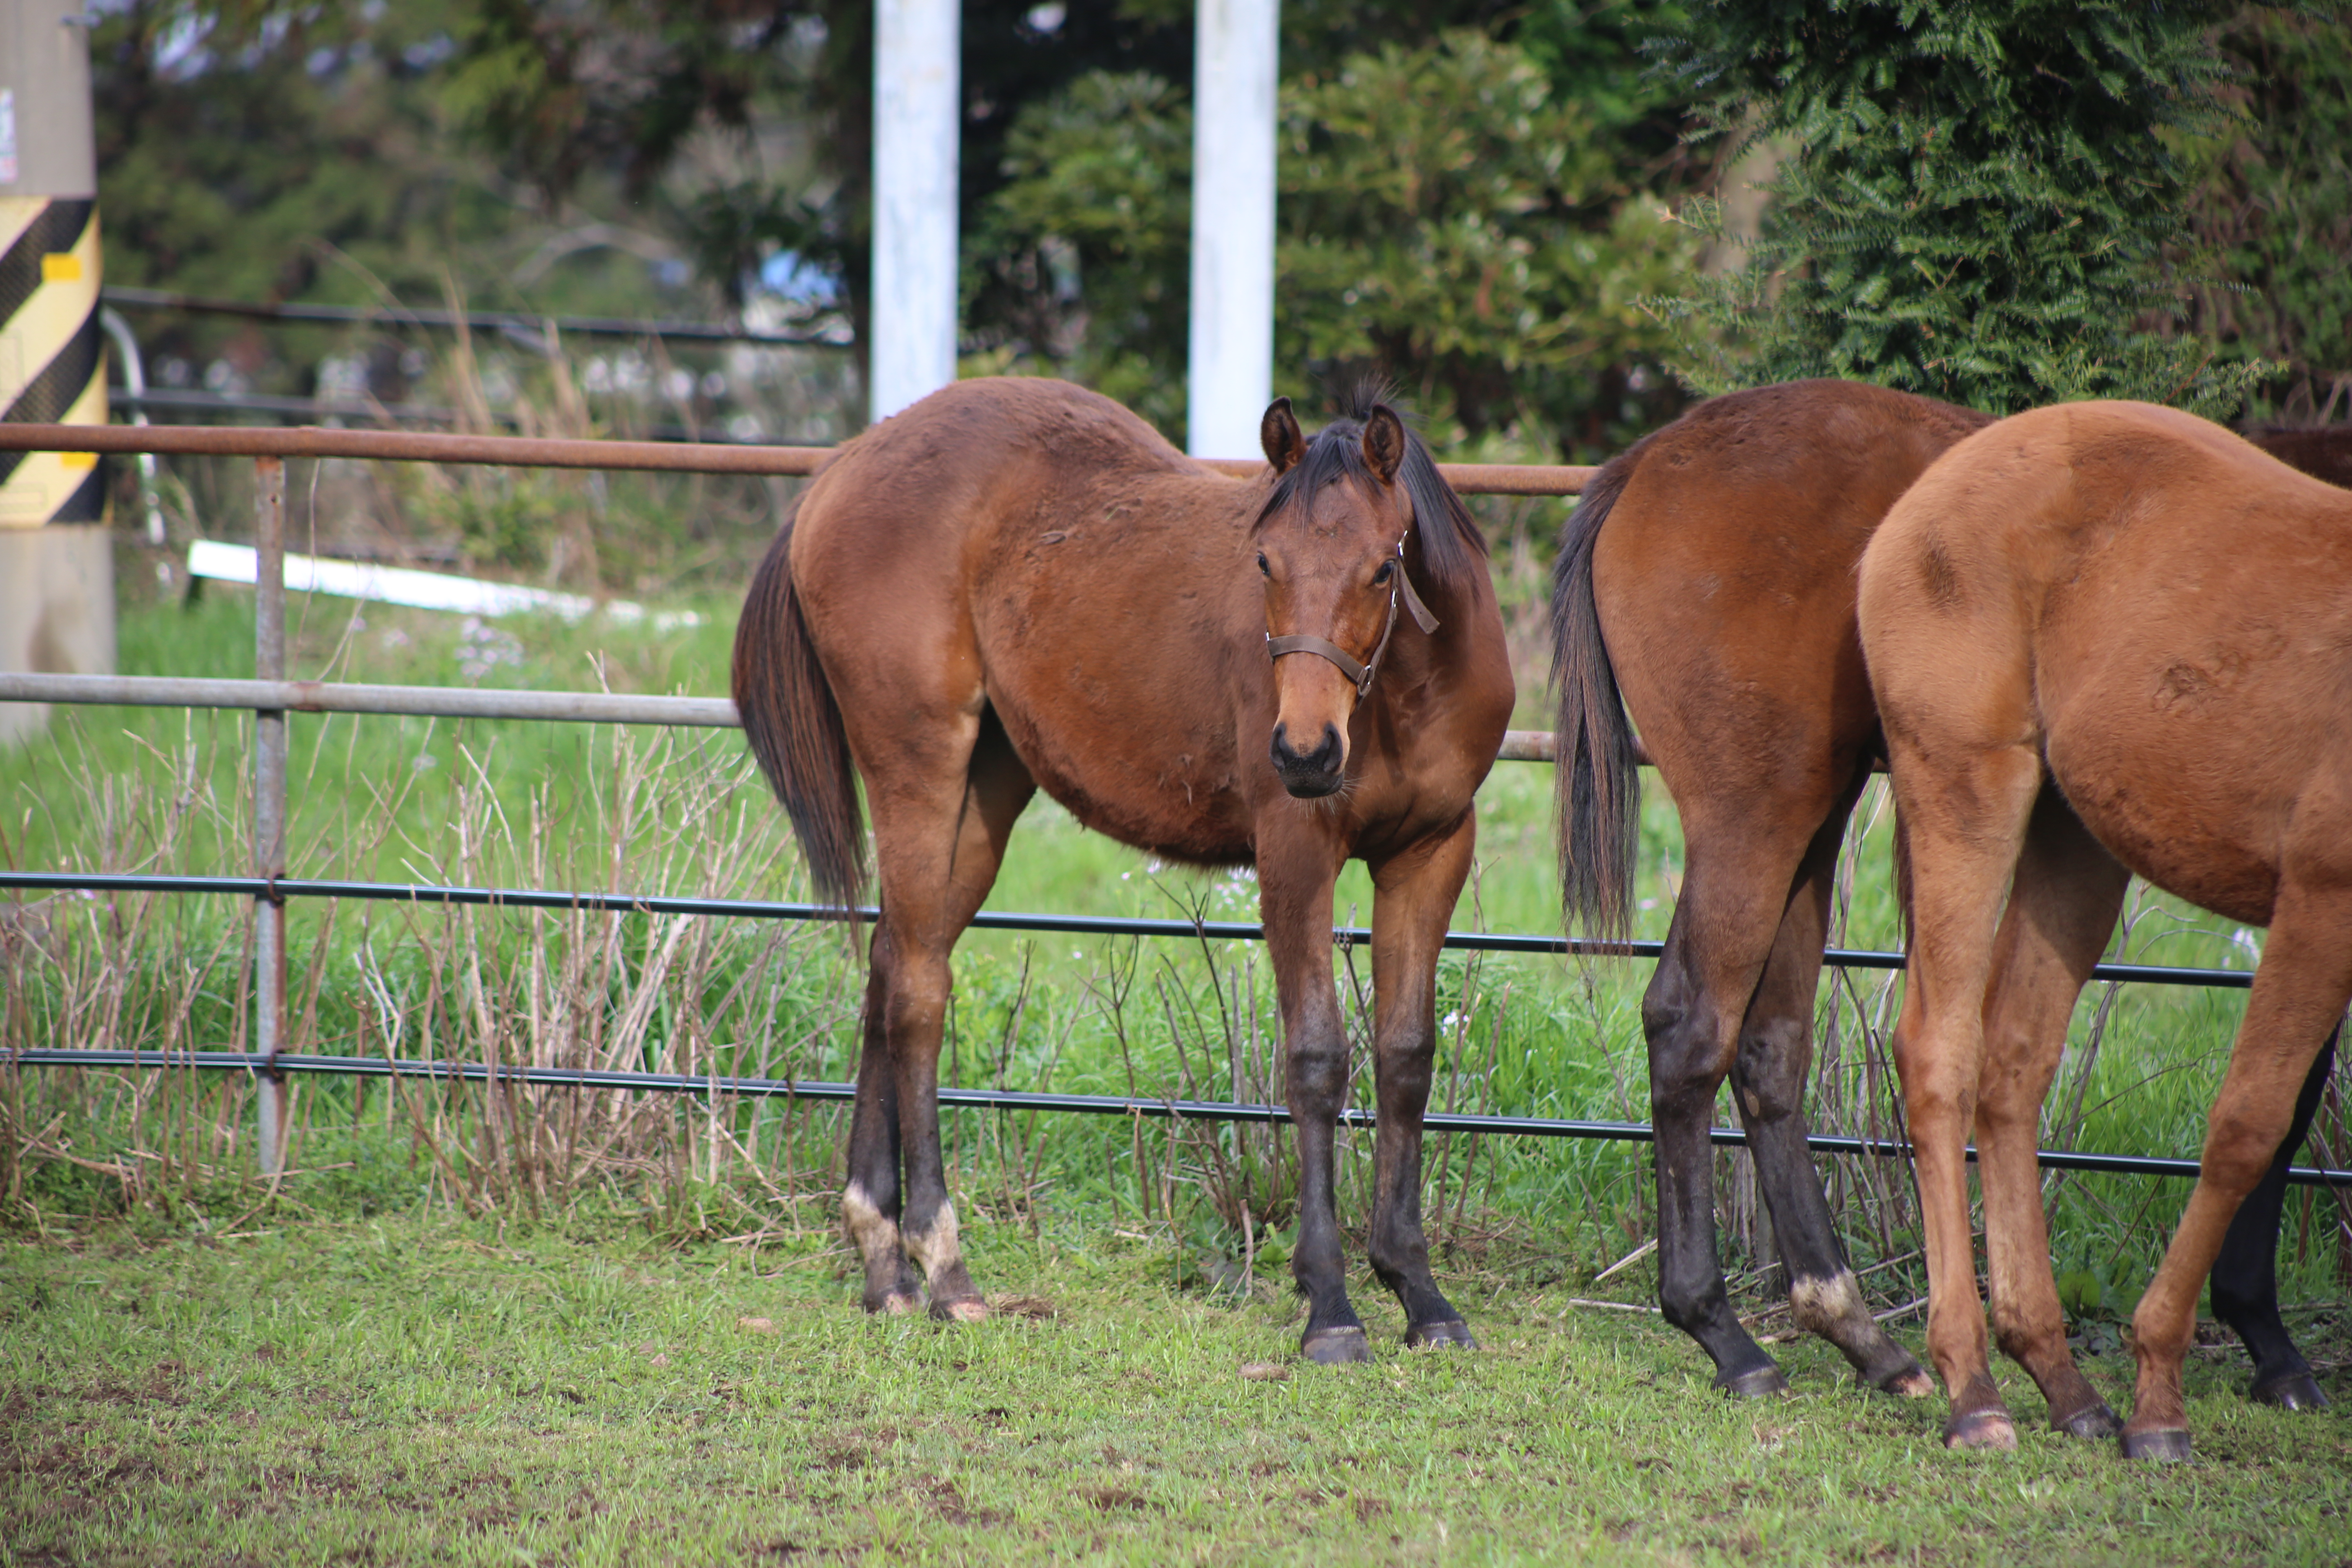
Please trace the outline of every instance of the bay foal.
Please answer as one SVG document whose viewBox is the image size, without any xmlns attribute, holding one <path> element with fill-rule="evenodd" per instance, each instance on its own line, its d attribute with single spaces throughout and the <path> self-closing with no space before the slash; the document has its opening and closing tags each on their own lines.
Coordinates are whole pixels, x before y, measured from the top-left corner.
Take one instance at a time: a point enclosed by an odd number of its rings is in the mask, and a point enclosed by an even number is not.
<svg viewBox="0 0 2352 1568">
<path fill-rule="evenodd" d="M 1184 457 L 1129 410 L 1057 381 L 1005 378 L 952 384 L 845 445 L 814 477 L 754 577 L 736 643 L 733 689 L 752 748 L 789 813 L 822 897 L 847 905 L 866 879 L 858 779 L 871 812 L 879 883 L 843 1213 L 865 1266 L 865 1305 L 963 1319 L 987 1315 L 961 1249 L 940 1157 L 936 1081 L 954 943 L 990 891 L 1015 819 L 1041 785 L 1087 827 L 1179 861 L 1257 867 L 1302 1171 L 1293 1271 L 1308 1304 L 1301 1352 L 1318 1363 L 1367 1359 L 1370 1341 L 1347 1293 L 1333 1190 L 1335 1131 L 1349 1065 L 1331 962 L 1333 881 L 1347 858 L 1364 859 L 1373 880 L 1375 1180 L 1367 1247 L 1375 1271 L 1403 1304 L 1408 1344 L 1472 1344 L 1472 1335 L 1433 1281 L 1419 1216 L 1423 1122 L 1433 1066 L 1435 963 L 1475 842 L 1473 798 L 1502 741 L 1514 693 L 1481 534 L 1416 436 L 1377 403 L 1306 439 L 1284 399 L 1264 416 L 1265 469 L 1241 479 Z"/>
</svg>

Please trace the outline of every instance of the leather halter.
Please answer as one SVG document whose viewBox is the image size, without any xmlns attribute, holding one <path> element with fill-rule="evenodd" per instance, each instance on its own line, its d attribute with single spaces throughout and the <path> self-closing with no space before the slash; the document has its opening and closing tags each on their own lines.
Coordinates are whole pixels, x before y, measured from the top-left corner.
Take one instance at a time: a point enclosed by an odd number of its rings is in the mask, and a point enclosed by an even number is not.
<svg viewBox="0 0 2352 1568">
<path fill-rule="evenodd" d="M 1423 635 L 1433 633 L 1439 623 L 1411 584 L 1404 563 L 1404 535 L 1398 540 L 1386 619 L 1381 637 L 1368 660 L 1360 663 L 1331 641 L 1309 635 L 1266 636 L 1270 661 L 1292 653 L 1312 652 L 1330 661 L 1354 684 L 1360 701 L 1369 692 L 1396 624 L 1401 598 Z"/>
</svg>

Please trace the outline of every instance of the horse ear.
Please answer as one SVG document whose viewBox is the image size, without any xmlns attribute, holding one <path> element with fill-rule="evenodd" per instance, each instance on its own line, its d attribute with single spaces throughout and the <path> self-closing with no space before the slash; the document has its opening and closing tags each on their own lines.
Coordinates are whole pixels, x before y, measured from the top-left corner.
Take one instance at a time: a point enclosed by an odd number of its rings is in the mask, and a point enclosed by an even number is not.
<svg viewBox="0 0 2352 1568">
<path fill-rule="evenodd" d="M 1290 399 L 1285 396 L 1276 398 L 1265 410 L 1261 421 L 1261 442 L 1265 454 L 1276 475 L 1280 476 L 1297 465 L 1304 454 L 1306 443 L 1301 429 L 1293 414 Z"/>
<path fill-rule="evenodd" d="M 1405 456 L 1407 442 L 1404 427 L 1396 414 L 1384 405 L 1377 405 L 1364 423 L 1362 432 L 1362 453 L 1365 462 L 1384 486 L 1392 485 Z"/>
</svg>

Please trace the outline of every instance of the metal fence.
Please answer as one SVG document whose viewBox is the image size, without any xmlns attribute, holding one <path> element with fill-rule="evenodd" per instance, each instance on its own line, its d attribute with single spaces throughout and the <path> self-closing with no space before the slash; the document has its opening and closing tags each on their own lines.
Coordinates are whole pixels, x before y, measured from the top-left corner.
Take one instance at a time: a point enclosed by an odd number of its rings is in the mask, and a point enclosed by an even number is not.
<svg viewBox="0 0 2352 1568">
<path fill-rule="evenodd" d="M 793 477 L 813 472 L 828 449 L 513 437 L 370 430 L 67 426 L 0 425 L 0 451 L 62 451 L 252 458 L 257 470 L 255 680 L 0 673 L 0 701 L 236 709 L 257 716 L 252 875 L 209 877 L 0 872 L 0 887 L 33 890 L 155 891 L 250 896 L 256 911 L 254 1052 L 41 1049 L 15 1053 L 13 1066 L 165 1068 L 249 1072 L 257 1086 L 262 1170 L 281 1172 L 288 1148 L 288 1074 L 303 1072 L 542 1084 L 694 1094 L 843 1100 L 855 1093 L 850 1084 L 289 1055 L 284 1050 L 287 1005 L 286 900 L 297 898 L 361 899 L 482 906 L 788 920 L 870 919 L 874 911 L 800 903 L 318 880 L 289 878 L 285 865 L 287 714 L 292 711 L 736 728 L 734 706 L 725 700 L 292 681 L 286 679 L 284 462 L 291 457 Z M 941 1089 L 942 1105 L 1253 1122 L 1287 1120 L 1277 1105 Z M 1250 940 L 1263 935 L 1257 924 L 982 911 L 974 927 L 1065 933 Z M 1440 465 L 1448 481 L 1462 492 L 1558 497 L 1580 493 L 1592 468 L 1510 465 Z M 1647 1141 L 1647 1124 L 1432 1113 L 1430 1129 L 1512 1135 Z M 1446 946 L 1483 951 L 1654 958 L 1661 945 L 1485 932 L 1448 932 Z M 2045 1150 L 2045 1167 L 2193 1178 L 2196 1161 Z M 2103 963 L 2100 980 L 2242 989 L 2252 982 L 2246 972 Z M 1821 1152 L 1907 1155 L 1905 1142 L 1818 1135 L 1810 1142 Z M 1498 760 L 1550 761 L 1553 737 L 1547 731 L 1511 731 Z M 1899 969 L 1899 952 L 1832 949 L 1825 956 L 1834 967 Z M 2352 1170 L 2296 1168 L 2290 1180 L 2352 1188 Z M 1740 1129 L 1716 1128 L 1716 1143 L 1744 1144 Z M 1340 943 L 1369 942 L 1369 930 L 1336 930 Z M 1259 465 L 1236 461 L 1215 466 L 1245 476 Z M 1371 1112 L 1350 1109 L 1346 1123 L 1369 1126 Z"/>
</svg>

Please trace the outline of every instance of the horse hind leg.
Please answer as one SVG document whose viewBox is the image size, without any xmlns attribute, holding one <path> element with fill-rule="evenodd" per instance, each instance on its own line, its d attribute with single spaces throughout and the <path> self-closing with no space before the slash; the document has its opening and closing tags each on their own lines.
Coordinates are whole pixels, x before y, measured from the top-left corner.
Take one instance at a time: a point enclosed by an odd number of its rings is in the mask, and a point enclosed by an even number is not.
<svg viewBox="0 0 2352 1568">
<path fill-rule="evenodd" d="M 1836 1345 L 1863 1382 L 1907 1398 L 1931 1394 L 1934 1384 L 1920 1364 L 1874 1320 L 1845 1258 L 1810 1149 L 1802 1100 L 1811 1071 L 1814 1008 L 1835 866 L 1852 795 L 1818 830 L 1800 870 L 1762 979 L 1746 1014 L 1732 1077 L 1735 1096 L 1789 1282 L 1790 1304 L 1798 1325 Z"/>
<path fill-rule="evenodd" d="M 1913 1145 L 1929 1285 L 1927 1348 L 1951 1404 L 1943 1436 L 1948 1447 L 2015 1448 L 2016 1430 L 1992 1375 L 1982 1301 L 1977 1290 L 1964 1151 L 1976 1114 L 1985 1053 L 1984 1010 L 2002 892 L 2011 882 L 2043 775 L 2034 746 L 1993 741 L 1966 731 L 1927 763 L 1920 742 L 1889 721 L 1894 780 L 1913 868 L 1913 931 L 1904 1005 L 1894 1045 Z"/>
<path fill-rule="evenodd" d="M 2180 1372 L 2193 1333 L 2197 1297 L 2241 1203 L 2272 1164 L 2294 1118 L 2298 1089 L 2352 995 L 2352 898 L 2333 889 L 2318 893 L 2289 884 L 2283 889 L 2221 1093 L 2210 1113 L 2199 1180 L 2166 1255 L 2133 1317 L 2133 1349 L 2138 1363 L 2134 1412 L 2121 1436 L 2125 1457 L 2166 1460 L 2187 1458 L 2190 1450 Z"/>
<path fill-rule="evenodd" d="M 2307 1135 L 2332 1069 L 2341 1032 L 2340 1025 L 2315 1060 L 2296 1104 L 2294 1120 L 2266 1173 L 2233 1215 L 2208 1283 L 2215 1314 L 2239 1335 L 2250 1352 L 2254 1369 L 2248 1394 L 2256 1401 L 2291 1410 L 2320 1409 L 2329 1403 L 2280 1316 L 2277 1286 L 2277 1250 L 2289 1166 Z"/>
<path fill-rule="evenodd" d="M 844 1226 L 861 1259 L 865 1279 L 862 1304 L 868 1312 L 896 1315 L 914 1311 L 920 1304 L 920 1287 L 903 1246 L 899 1226 L 900 1140 L 897 1090 L 883 1023 L 890 963 L 889 947 L 877 930 L 870 951 L 869 972 L 861 1020 L 862 1045 L 848 1147 L 847 1179 L 842 1200 Z"/>
<path fill-rule="evenodd" d="M 2056 790 L 2045 788 L 2034 804 L 2007 909 L 1996 934 L 1990 993 L 1984 1006 L 1984 1056 L 1976 1115 L 1993 1332 L 2000 1348 L 2032 1376 L 2046 1400 L 2052 1428 L 2084 1438 L 2114 1436 L 2121 1423 L 2074 1362 L 2052 1270 L 2038 1155 L 2041 1113 L 2064 1047 L 2074 1005 L 2113 932 L 2129 875 L 2086 830 Z"/>
<path fill-rule="evenodd" d="M 992 888 L 1012 826 L 1034 793 L 1034 784 L 992 713 L 983 710 L 972 723 L 966 750 L 936 737 L 926 745 L 906 747 L 869 778 L 882 893 L 868 1018 L 878 1020 L 903 1174 L 895 1239 L 900 1253 L 924 1275 L 933 1317 L 961 1321 L 984 1320 L 988 1310 L 964 1260 L 955 1210 L 947 1192 L 938 1116 L 938 1065 L 951 982 L 951 948 Z M 892 1278 L 892 1268 L 876 1250 L 866 1252 L 870 1297 L 877 1276 Z M 877 1248 L 895 1238 L 877 1225 L 869 1235 Z"/>
<path fill-rule="evenodd" d="M 1659 1298 L 1665 1320 L 1693 1338 L 1716 1363 L 1717 1388 L 1749 1396 L 1783 1393 L 1789 1386 L 1778 1365 L 1742 1327 L 1729 1300 L 1717 1250 L 1711 1130 L 1719 1087 L 1737 1058 L 1741 1026 L 1777 939 L 1770 911 L 1783 909 L 1802 847 L 1751 817 L 1717 830 L 1703 820 L 1685 819 L 1686 876 L 1664 948 L 1643 999 L 1643 1022 L 1648 1054 L 1658 1215 Z"/>
</svg>

